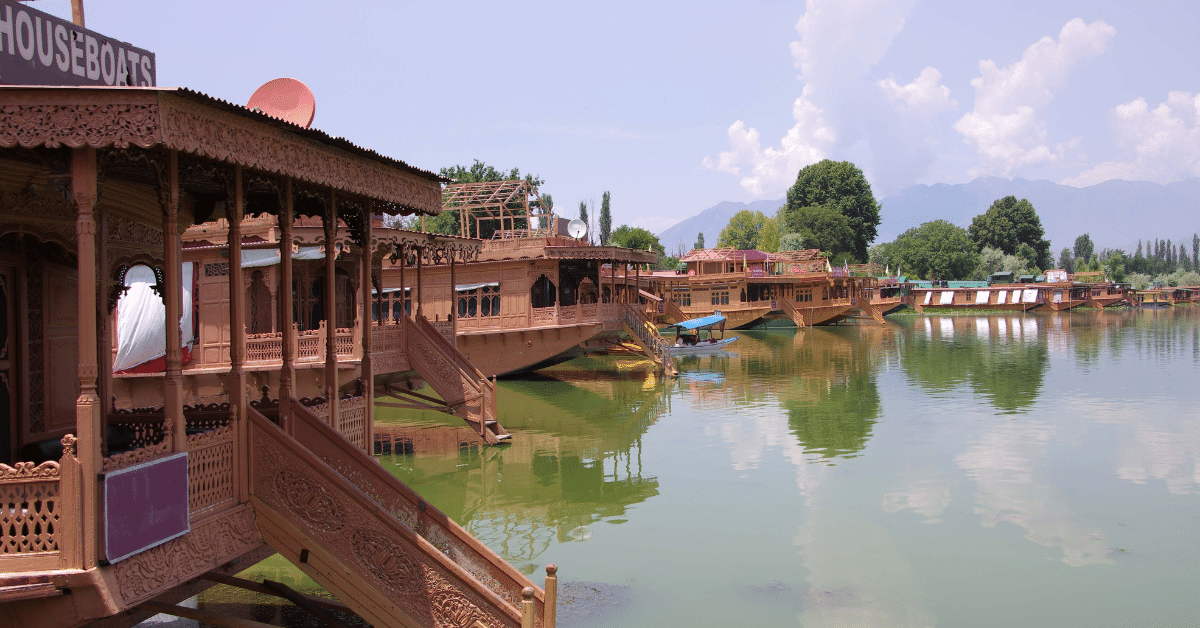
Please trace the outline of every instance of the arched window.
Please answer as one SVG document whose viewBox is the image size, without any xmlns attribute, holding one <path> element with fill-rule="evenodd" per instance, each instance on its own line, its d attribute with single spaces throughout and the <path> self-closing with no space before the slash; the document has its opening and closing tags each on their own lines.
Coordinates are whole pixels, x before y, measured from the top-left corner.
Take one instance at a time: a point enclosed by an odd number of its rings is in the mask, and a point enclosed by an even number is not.
<svg viewBox="0 0 1200 628">
<path fill-rule="evenodd" d="M 531 286 L 531 307 L 536 308 L 552 307 L 556 304 L 557 292 L 554 283 L 545 275 L 541 275 Z"/>
<path fill-rule="evenodd" d="M 598 291 L 595 285 L 590 278 L 584 278 L 579 285 L 578 294 L 578 300 L 580 304 L 595 304 L 598 300 Z"/>
</svg>

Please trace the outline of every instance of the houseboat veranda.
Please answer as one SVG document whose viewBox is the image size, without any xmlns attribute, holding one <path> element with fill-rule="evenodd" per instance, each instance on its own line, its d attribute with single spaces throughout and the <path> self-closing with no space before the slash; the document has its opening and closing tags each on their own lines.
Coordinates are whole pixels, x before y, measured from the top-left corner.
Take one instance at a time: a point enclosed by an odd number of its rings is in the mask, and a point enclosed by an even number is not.
<svg viewBox="0 0 1200 628">
<path fill-rule="evenodd" d="M 441 210 L 441 177 L 336 138 L 185 89 L 0 87 L 0 381 L 0 627 L 77 626 L 103 619 L 105 627 L 129 626 L 161 611 L 228 626 L 229 618 L 176 605 L 215 582 L 268 590 L 231 576 L 277 551 L 374 626 L 528 626 L 553 624 L 553 598 L 380 467 L 368 453 L 373 441 L 373 389 L 396 373 L 415 388 L 424 380 L 466 407 L 480 433 L 495 414 L 495 397 L 485 378 L 420 314 L 374 323 L 369 288 L 385 257 L 412 253 L 422 260 L 479 245 L 420 234 L 376 231 L 373 215 L 436 214 Z M 254 217 L 277 222 L 273 236 L 248 233 Z M 306 599 L 270 588 L 303 606 Z M 190 227 L 190 249 L 180 236 Z"/>
<path fill-rule="evenodd" d="M 641 280 L 654 299 L 648 299 L 649 308 L 660 323 L 675 323 L 720 312 L 726 317 L 730 328 L 741 329 L 774 319 L 789 320 L 801 327 L 834 323 L 853 316 L 869 317 L 882 324 L 884 315 L 902 306 L 900 285 L 891 279 L 878 277 L 878 268 L 872 265 L 833 267 L 816 249 L 775 253 L 727 248 L 693 250 L 682 258 L 678 271 L 657 271 Z"/>
<path fill-rule="evenodd" d="M 646 319 L 638 304 L 637 281 L 641 266 L 656 261 L 655 253 L 611 246 L 595 246 L 566 234 L 567 220 L 554 215 L 527 180 L 450 184 L 443 190 L 443 211 L 456 213 L 461 238 L 483 238 L 478 247 L 421 263 L 412 256 L 388 258 L 382 268 L 378 312 L 388 322 L 417 307 L 487 378 L 541 368 L 582 355 L 584 343 L 615 342 L 628 333 L 650 357 L 662 365 L 663 339 L 645 326 Z"/>
</svg>

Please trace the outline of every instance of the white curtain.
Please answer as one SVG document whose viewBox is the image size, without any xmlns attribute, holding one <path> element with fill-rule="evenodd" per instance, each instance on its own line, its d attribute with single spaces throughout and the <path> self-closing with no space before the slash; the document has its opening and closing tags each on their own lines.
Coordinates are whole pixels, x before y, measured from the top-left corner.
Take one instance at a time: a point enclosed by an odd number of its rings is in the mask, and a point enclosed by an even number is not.
<svg viewBox="0 0 1200 628">
<path fill-rule="evenodd" d="M 116 312 L 117 322 L 117 353 L 113 365 L 113 372 L 123 371 L 165 356 L 165 308 L 161 299 L 150 287 L 156 283 L 153 271 L 147 265 L 134 265 L 126 274 L 125 285 L 130 289 L 119 299 Z M 187 346 L 194 336 L 192 307 L 193 263 L 189 262 L 182 265 L 182 281 L 181 302 L 182 306 L 181 329 L 182 346 Z"/>
</svg>

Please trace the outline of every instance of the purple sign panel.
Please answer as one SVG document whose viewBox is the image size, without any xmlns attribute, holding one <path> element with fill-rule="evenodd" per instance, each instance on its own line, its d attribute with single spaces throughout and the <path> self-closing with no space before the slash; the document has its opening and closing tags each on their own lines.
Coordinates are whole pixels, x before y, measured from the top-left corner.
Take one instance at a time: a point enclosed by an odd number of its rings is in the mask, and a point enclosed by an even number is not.
<svg viewBox="0 0 1200 628">
<path fill-rule="evenodd" d="M 105 36 L 12 0 L 0 0 L 0 84 L 14 85 L 85 86 L 154 86 L 156 82 L 155 54 Z"/>
<path fill-rule="evenodd" d="M 189 532 L 188 475 L 188 454 L 184 452 L 110 473 L 104 476 L 105 553 L 108 561 L 114 563 Z"/>
</svg>

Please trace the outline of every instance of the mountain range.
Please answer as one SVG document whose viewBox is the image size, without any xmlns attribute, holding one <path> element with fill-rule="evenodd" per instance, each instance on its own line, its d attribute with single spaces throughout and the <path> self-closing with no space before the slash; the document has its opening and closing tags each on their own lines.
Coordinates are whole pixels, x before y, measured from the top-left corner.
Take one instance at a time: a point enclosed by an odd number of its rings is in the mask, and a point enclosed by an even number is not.
<svg viewBox="0 0 1200 628">
<path fill-rule="evenodd" d="M 967 228 L 973 217 L 986 211 L 993 201 L 1008 195 L 1027 199 L 1034 205 L 1055 255 L 1064 247 L 1072 246 L 1077 236 L 1088 232 L 1097 249 L 1120 248 L 1131 254 L 1139 239 L 1173 239 L 1176 243 L 1189 242 L 1200 227 L 1200 178 L 1164 185 L 1150 182 L 1112 180 L 1084 188 L 1077 188 L 1043 180 L 1033 181 L 1017 178 L 982 177 L 963 184 L 916 185 L 900 193 L 881 200 L 881 219 L 875 243 L 891 241 L 904 231 L 928 221 L 942 219 Z M 704 232 L 707 246 L 714 246 L 720 233 L 732 215 L 743 209 L 758 210 L 772 216 L 785 201 L 781 199 L 748 203 L 722 202 L 661 232 L 658 237 L 670 254 L 675 251 L 678 239 L 690 248 L 698 232 Z"/>
</svg>

